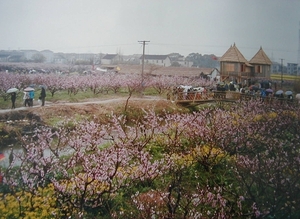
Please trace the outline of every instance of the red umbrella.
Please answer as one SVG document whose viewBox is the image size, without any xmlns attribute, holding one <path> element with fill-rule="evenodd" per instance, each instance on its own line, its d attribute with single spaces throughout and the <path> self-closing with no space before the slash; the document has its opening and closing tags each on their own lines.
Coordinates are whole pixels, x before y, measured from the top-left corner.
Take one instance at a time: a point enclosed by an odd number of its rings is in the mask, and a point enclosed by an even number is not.
<svg viewBox="0 0 300 219">
<path fill-rule="evenodd" d="M 5 159 L 5 155 L 2 153 L 0 153 L 0 161 L 4 160 Z"/>
</svg>

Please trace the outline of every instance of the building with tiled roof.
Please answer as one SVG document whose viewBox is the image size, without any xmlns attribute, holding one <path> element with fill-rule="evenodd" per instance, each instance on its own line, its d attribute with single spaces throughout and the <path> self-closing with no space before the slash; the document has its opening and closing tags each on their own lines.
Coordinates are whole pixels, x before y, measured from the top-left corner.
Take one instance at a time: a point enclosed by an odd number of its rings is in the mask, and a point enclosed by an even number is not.
<svg viewBox="0 0 300 219">
<path fill-rule="evenodd" d="M 255 78 L 270 78 L 271 67 L 272 63 L 261 47 L 259 50 L 249 62 L 239 50 L 235 44 L 230 47 L 220 59 L 220 72 L 222 81 L 234 81 L 240 83 L 240 82 L 251 81 L 255 80 Z"/>
<path fill-rule="evenodd" d="M 106 54 L 101 60 L 101 64 L 104 65 L 109 65 L 118 64 L 122 61 L 122 57 L 120 55 L 116 54 Z"/>
<path fill-rule="evenodd" d="M 144 63 L 146 64 L 150 64 L 162 66 L 167 67 L 171 66 L 171 60 L 168 55 L 144 55 Z M 140 58 L 140 64 L 142 64 L 143 56 L 143 54 Z"/>
</svg>

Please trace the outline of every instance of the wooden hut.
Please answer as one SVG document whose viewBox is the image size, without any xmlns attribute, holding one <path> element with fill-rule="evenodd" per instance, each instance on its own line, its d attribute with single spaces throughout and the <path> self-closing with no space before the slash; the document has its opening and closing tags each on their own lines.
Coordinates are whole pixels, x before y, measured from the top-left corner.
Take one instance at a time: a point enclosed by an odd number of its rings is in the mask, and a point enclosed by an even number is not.
<svg viewBox="0 0 300 219">
<path fill-rule="evenodd" d="M 244 82 L 250 83 L 255 80 L 263 78 L 266 79 L 270 79 L 271 68 L 272 62 L 268 57 L 261 47 L 257 53 L 253 57 L 250 61 L 247 61 L 235 44 L 229 48 L 226 52 L 220 59 L 220 67 L 221 81 L 233 81 L 239 83 L 246 83 Z"/>
<path fill-rule="evenodd" d="M 259 78 L 261 77 L 264 78 L 270 79 L 271 69 L 272 62 L 269 58 L 265 53 L 262 48 L 261 46 L 259 50 L 249 62 L 253 67 L 252 66 L 252 70 L 254 77 Z"/>
<path fill-rule="evenodd" d="M 234 43 L 234 45 L 229 48 L 226 52 L 220 59 L 220 69 L 221 81 L 234 81 L 238 83 L 245 81 L 243 80 L 248 80 L 249 78 L 254 77 L 252 70 L 252 66 L 245 58 L 239 50 Z"/>
</svg>

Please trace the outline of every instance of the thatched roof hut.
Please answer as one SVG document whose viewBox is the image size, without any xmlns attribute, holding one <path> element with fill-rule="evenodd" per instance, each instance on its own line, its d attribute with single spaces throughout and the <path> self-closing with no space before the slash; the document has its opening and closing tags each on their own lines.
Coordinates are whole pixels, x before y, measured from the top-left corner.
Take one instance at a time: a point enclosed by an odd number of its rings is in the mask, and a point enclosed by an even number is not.
<svg viewBox="0 0 300 219">
<path fill-rule="evenodd" d="M 231 45 L 230 47 L 220 59 L 221 62 L 233 62 L 244 63 L 248 63 L 248 62 L 236 46 L 235 44 L 235 42 L 233 46 Z"/>
<path fill-rule="evenodd" d="M 249 61 L 242 54 L 234 43 L 234 45 L 230 47 L 220 59 L 220 68 L 221 80 L 223 81 L 227 80 L 239 82 L 250 81 L 256 78 L 270 78 L 270 71 L 272 62 L 265 53 L 261 47 L 254 57 Z"/>
</svg>

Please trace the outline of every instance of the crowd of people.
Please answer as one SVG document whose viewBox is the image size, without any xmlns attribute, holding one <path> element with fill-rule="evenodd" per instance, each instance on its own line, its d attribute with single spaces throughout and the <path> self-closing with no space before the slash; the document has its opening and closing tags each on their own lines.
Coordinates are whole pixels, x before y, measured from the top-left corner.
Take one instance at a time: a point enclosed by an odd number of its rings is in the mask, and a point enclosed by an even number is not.
<svg viewBox="0 0 300 219">
<path fill-rule="evenodd" d="M 296 99 L 299 101 L 296 95 L 290 90 L 277 90 L 277 86 L 274 82 L 273 86 L 272 83 L 268 81 L 264 81 L 260 82 L 247 84 L 237 83 L 232 81 L 230 82 L 220 82 L 216 83 L 213 87 L 196 87 L 184 85 L 181 85 L 173 88 L 172 91 L 168 97 L 168 99 L 181 100 L 193 100 L 191 101 L 200 100 L 204 100 L 210 97 L 214 99 L 237 98 L 241 98 L 245 97 L 246 99 L 251 98 L 259 98 L 263 101 L 267 98 L 282 100 L 293 101 Z M 234 96 L 235 92 L 240 94 Z M 226 91 L 232 92 L 231 94 Z"/>
<path fill-rule="evenodd" d="M 33 103 L 35 95 L 35 90 L 32 86 L 32 89 L 24 89 L 23 94 L 23 103 L 25 107 L 33 107 Z M 46 91 L 44 86 L 38 86 L 42 89 L 41 90 L 39 97 L 39 101 L 41 102 L 41 106 L 43 106 L 45 105 Z M 16 90 L 16 92 L 12 92 L 10 93 L 12 106 L 11 109 L 15 109 L 16 107 L 17 92 Z"/>
<path fill-rule="evenodd" d="M 263 81 L 263 82 L 252 84 L 249 86 L 245 84 L 244 85 L 232 82 L 227 83 L 225 82 L 219 82 L 216 86 L 216 90 L 219 91 L 234 91 L 239 92 L 243 94 L 254 95 L 259 96 L 263 99 L 267 97 L 273 97 L 279 99 L 286 99 L 291 101 L 294 99 L 294 95 L 292 91 L 288 90 L 284 92 L 282 89 L 276 90 L 277 86 L 275 84 L 274 89 L 274 91 L 271 82 Z"/>
<path fill-rule="evenodd" d="M 35 90 L 30 90 L 32 91 L 25 91 L 23 92 L 24 94 L 23 98 L 24 102 L 24 106 L 27 107 L 25 106 L 31 107 L 33 106 L 34 94 L 35 96 L 34 91 Z"/>
</svg>

